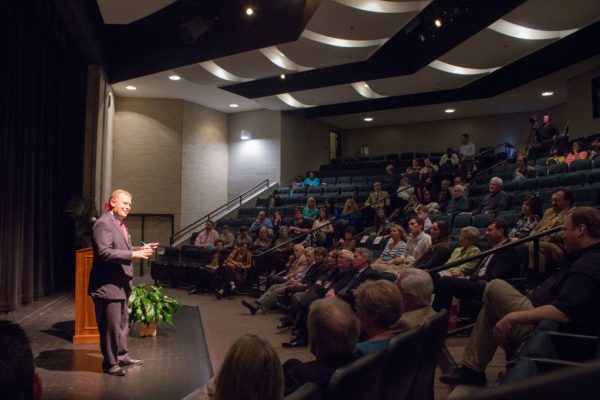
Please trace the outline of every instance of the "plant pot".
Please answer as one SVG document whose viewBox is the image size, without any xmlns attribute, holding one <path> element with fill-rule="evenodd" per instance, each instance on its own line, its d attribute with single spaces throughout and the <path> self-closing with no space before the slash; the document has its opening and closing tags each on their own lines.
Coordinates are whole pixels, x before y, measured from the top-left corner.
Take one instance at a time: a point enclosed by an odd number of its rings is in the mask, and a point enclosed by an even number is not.
<svg viewBox="0 0 600 400">
<path fill-rule="evenodd" d="M 136 323 L 135 325 L 139 336 L 142 337 L 150 337 L 148 336 L 155 337 L 157 334 L 157 324 L 155 323 L 146 324 L 140 323 Z"/>
</svg>

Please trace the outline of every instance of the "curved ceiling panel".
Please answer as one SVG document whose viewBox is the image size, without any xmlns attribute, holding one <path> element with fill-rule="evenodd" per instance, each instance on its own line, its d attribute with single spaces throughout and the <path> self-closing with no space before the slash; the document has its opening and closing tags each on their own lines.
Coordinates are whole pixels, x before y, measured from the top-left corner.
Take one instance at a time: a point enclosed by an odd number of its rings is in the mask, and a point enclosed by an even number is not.
<svg viewBox="0 0 600 400">
<path fill-rule="evenodd" d="M 505 15 L 502 19 L 518 25 L 524 26 L 532 29 L 553 31 L 558 30 L 567 30 L 581 28 L 597 21 L 600 14 L 600 2 L 593 0 L 529 0 L 511 12 Z"/>
<path fill-rule="evenodd" d="M 96 0 L 103 19 L 106 24 L 128 24 L 150 15 L 175 2 L 175 0 L 129 0 L 125 1 L 119 0 Z"/>
<path fill-rule="evenodd" d="M 304 103 L 320 105 L 334 104 L 342 102 L 355 101 L 363 99 L 353 88 L 351 85 L 345 84 L 343 85 L 339 85 L 323 88 L 300 91 L 293 93 L 293 96 Z"/>
<path fill-rule="evenodd" d="M 371 40 L 391 37 L 413 18 L 417 13 L 416 11 L 403 13 L 386 14 L 382 13 L 367 12 L 356 8 L 350 7 L 328 0 L 323 0 L 306 27 L 308 30 L 332 37 L 353 40 Z"/>
<path fill-rule="evenodd" d="M 383 0 L 332 0 L 338 3 L 365 11 L 379 13 L 397 13 L 416 12 L 421 10 L 427 6 L 431 1 L 401 1 L 396 2 Z"/>
<path fill-rule="evenodd" d="M 282 53 L 286 55 L 289 59 L 298 64 L 314 68 L 320 68 L 337 65 L 364 60 L 368 58 L 373 52 L 377 50 L 377 47 L 354 48 L 347 48 L 333 47 L 302 38 L 301 37 L 298 41 L 278 46 Z"/>
<path fill-rule="evenodd" d="M 485 29 L 444 54 L 439 60 L 449 64 L 470 68 L 479 68 L 483 69 L 494 68 L 505 65 L 515 60 L 533 52 L 551 43 L 554 40 L 537 40 L 535 41 L 518 39 L 501 34 L 490 29 Z"/>
<path fill-rule="evenodd" d="M 224 83 L 224 81 L 197 64 L 194 64 L 179 68 L 175 68 L 173 71 L 187 81 L 197 84 L 202 85 L 206 85 L 217 86 Z"/>
<path fill-rule="evenodd" d="M 251 51 L 233 55 L 215 60 L 219 66 L 233 74 L 238 76 L 256 79 L 278 75 L 287 71 L 270 62 L 263 54 L 258 51 Z"/>
</svg>

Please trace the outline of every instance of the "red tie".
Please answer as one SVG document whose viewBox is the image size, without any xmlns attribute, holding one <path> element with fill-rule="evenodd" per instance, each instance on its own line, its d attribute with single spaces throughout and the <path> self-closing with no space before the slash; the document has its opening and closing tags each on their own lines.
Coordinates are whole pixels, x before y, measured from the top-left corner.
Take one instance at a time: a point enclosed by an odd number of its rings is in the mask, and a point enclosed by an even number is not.
<svg viewBox="0 0 600 400">
<path fill-rule="evenodd" d="M 122 221 L 120 221 L 120 227 L 126 241 L 128 242 L 128 232 L 126 227 Z"/>
</svg>

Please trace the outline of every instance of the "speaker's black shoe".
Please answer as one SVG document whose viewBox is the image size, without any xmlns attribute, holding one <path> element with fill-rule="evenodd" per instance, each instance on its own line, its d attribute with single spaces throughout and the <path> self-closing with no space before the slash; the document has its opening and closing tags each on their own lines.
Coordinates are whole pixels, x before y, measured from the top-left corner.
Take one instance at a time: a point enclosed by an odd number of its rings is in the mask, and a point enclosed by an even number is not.
<svg viewBox="0 0 600 400">
<path fill-rule="evenodd" d="M 104 372 L 110 375 L 117 376 L 122 376 L 126 375 L 126 371 L 120 366 L 118 365 L 114 365 L 109 368 L 104 370 Z"/>
<path fill-rule="evenodd" d="M 287 316 L 286 316 L 282 318 L 277 326 L 278 329 L 283 329 L 292 326 L 293 322 L 294 322 L 291 317 Z"/>
<path fill-rule="evenodd" d="M 126 360 L 119 361 L 119 365 L 122 367 L 129 366 L 138 365 L 142 365 L 144 361 L 140 359 L 134 359 L 130 358 Z"/>
</svg>

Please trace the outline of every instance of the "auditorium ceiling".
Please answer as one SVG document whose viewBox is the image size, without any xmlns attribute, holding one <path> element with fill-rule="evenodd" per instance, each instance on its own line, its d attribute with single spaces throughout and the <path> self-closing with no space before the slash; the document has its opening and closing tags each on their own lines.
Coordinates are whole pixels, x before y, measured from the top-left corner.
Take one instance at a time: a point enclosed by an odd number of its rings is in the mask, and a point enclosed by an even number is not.
<svg viewBox="0 0 600 400">
<path fill-rule="evenodd" d="M 541 110 L 566 101 L 566 80 L 600 66 L 600 2 L 595 0 L 447 0 L 419 1 L 363 0 L 133 0 L 99 0 L 95 3 L 70 0 L 60 6 L 72 30 L 93 59 L 102 64 L 117 95 L 140 97 L 181 98 L 228 113 L 260 109 L 291 110 L 308 118 L 316 118 L 340 129 L 511 112 Z"/>
</svg>

